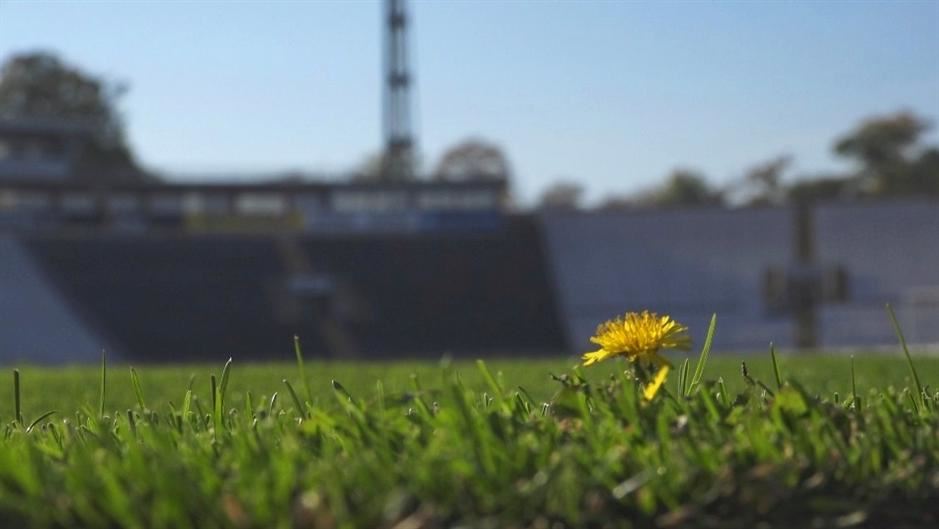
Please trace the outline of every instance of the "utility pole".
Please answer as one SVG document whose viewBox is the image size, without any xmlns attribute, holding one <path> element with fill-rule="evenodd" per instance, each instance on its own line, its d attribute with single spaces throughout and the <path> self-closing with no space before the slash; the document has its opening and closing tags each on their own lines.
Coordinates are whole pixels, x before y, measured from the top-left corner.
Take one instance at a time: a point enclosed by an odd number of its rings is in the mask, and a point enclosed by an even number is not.
<svg viewBox="0 0 939 529">
<path fill-rule="evenodd" d="M 817 347 L 817 309 L 821 301 L 822 295 L 821 273 L 816 261 L 814 218 L 812 205 L 798 202 L 794 207 L 795 265 L 790 271 L 790 293 L 795 322 L 795 345 L 802 349 Z"/>
<path fill-rule="evenodd" d="M 792 206 L 793 236 L 793 249 L 792 262 L 787 266 L 771 266 L 764 275 L 764 299 L 771 313 L 790 315 L 794 324 L 794 345 L 801 349 L 811 349 L 819 346 L 819 311 L 826 304 L 847 302 L 850 295 L 849 279 L 845 267 L 835 264 L 819 263 L 816 235 L 817 229 L 815 222 L 815 204 L 808 202 L 798 202 Z"/>
</svg>

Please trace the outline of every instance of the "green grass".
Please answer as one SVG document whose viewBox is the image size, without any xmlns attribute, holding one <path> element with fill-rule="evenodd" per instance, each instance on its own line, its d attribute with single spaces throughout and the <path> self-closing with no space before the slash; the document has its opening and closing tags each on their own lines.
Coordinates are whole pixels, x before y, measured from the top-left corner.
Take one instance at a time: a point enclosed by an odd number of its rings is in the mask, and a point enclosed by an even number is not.
<svg viewBox="0 0 939 529">
<path fill-rule="evenodd" d="M 307 360 L 305 368 L 311 396 L 305 397 L 304 384 L 295 362 L 239 363 L 234 359 L 228 392 L 231 406 L 241 409 L 245 393 L 251 391 L 255 399 L 277 392 L 287 394 L 282 380 L 288 378 L 304 400 L 329 407 L 336 406 L 330 381 L 337 380 L 353 394 L 364 396 L 374 393 L 376 382 L 381 381 L 387 394 L 402 395 L 412 391 L 411 375 L 417 375 L 431 393 L 439 393 L 445 384 L 442 362 L 398 361 L 328 362 Z M 67 417 L 84 405 L 98 406 L 100 397 L 100 366 L 39 367 L 26 365 L 18 367 L 24 386 L 23 413 L 31 417 L 52 409 Z M 211 402 L 210 376 L 220 374 L 225 358 L 217 364 L 136 365 L 134 369 L 147 402 L 154 410 L 167 411 L 169 402 L 179 406 L 190 383 L 194 395 L 203 402 Z M 796 378 L 810 390 L 827 395 L 837 392 L 844 396 L 851 392 L 850 357 L 806 353 L 780 357 L 780 367 L 789 378 Z M 486 360 L 489 369 L 502 377 L 509 387 L 522 386 L 538 401 L 549 400 L 559 387 L 550 374 L 569 373 L 578 362 L 573 357 L 565 359 Z M 855 358 L 858 388 L 912 387 L 914 383 L 902 355 L 858 354 Z M 723 378 L 729 391 L 735 392 L 744 388 L 746 382 L 740 375 L 741 362 L 746 362 L 750 372 L 774 388 L 775 381 L 769 353 L 746 356 L 712 356 L 707 363 L 704 379 Z M 138 401 L 129 365 L 108 365 L 106 408 L 112 411 L 137 407 Z M 453 361 L 449 370 L 459 373 L 467 387 L 484 392 L 486 384 L 473 361 Z M 0 421 L 12 420 L 13 414 L 13 377 L 11 365 L 6 385 L 0 377 Z M 939 357 L 921 357 L 916 360 L 920 377 L 939 388 Z M 588 379 L 599 380 L 623 369 L 619 362 L 608 362 L 583 370 Z M 671 376 L 666 386 L 677 393 L 677 370 Z M 683 356 L 672 353 L 670 357 L 679 365 Z"/>
<path fill-rule="evenodd" d="M 50 368 L 20 367 L 21 420 L 17 420 L 12 370 L 7 398 L 0 399 L 0 527 L 654 527 L 926 527 L 939 522 L 935 514 L 939 488 L 939 358 L 914 357 L 914 369 L 902 355 L 849 357 L 818 355 L 771 356 L 769 352 L 749 358 L 712 355 L 704 366 L 694 359 L 675 371 L 654 401 L 644 402 L 620 361 L 575 370 L 576 359 L 436 363 L 324 362 L 215 365 L 126 366 Z"/>
</svg>

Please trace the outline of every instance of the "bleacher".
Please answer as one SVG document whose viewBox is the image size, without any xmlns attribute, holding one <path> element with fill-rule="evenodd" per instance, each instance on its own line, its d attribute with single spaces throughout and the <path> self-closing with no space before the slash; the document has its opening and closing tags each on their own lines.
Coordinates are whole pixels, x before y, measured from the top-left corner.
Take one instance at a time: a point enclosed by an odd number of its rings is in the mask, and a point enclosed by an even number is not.
<svg viewBox="0 0 939 529">
<path fill-rule="evenodd" d="M 0 363 L 30 363 L 34 364 L 95 361 L 103 348 L 118 354 L 122 353 L 90 330 L 82 319 L 49 282 L 21 243 L 11 235 L 0 233 L 0 319 L 4 327 L 0 335 Z"/>
<path fill-rule="evenodd" d="M 352 346 L 356 352 L 383 351 L 392 354 L 439 356 L 444 351 L 460 354 L 533 354 L 556 353 L 566 349 L 547 268 L 547 262 L 536 227 L 528 217 L 509 220 L 500 230 L 456 234 L 430 233 L 389 236 L 332 237 L 310 236 L 303 239 L 303 249 L 313 271 L 333 278 L 337 285 L 337 302 L 352 306 L 344 324 L 350 334 L 360 340 Z"/>
<path fill-rule="evenodd" d="M 557 353 L 565 348 L 536 228 L 529 219 L 516 219 L 495 230 L 455 234 L 429 233 L 370 235 L 152 235 L 90 234 L 66 236 L 30 235 L 23 241 L 46 275 L 98 334 L 120 347 L 129 361 L 221 361 L 230 355 L 240 359 L 290 359 L 292 334 L 300 334 L 309 356 L 337 358 L 404 356 L 438 357 L 446 352 L 461 355 Z"/>
<path fill-rule="evenodd" d="M 243 358 L 289 358 L 292 333 L 297 332 L 315 341 L 310 325 L 296 327 L 277 321 L 275 309 L 277 292 L 285 274 L 272 240 L 256 237 L 147 237 L 98 235 L 74 238 L 49 237 L 28 239 L 27 244 L 50 278 L 97 330 L 119 345 L 129 359 L 151 361 L 219 360 L 231 355 Z"/>
</svg>

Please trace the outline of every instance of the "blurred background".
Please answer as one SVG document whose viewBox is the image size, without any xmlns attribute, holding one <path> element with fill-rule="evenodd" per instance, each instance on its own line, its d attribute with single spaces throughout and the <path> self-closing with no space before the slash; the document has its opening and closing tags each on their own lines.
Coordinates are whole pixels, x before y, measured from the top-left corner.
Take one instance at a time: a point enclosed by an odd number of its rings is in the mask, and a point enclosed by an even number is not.
<svg viewBox="0 0 939 529">
<path fill-rule="evenodd" d="M 293 335 L 301 336 L 307 356 L 333 359 L 564 355 L 585 351 L 597 323 L 628 310 L 654 309 L 689 325 L 699 344 L 712 312 L 720 317 L 715 344 L 721 351 L 764 352 L 769 345 L 800 350 L 875 349 L 896 343 L 883 305 L 893 304 L 910 341 L 925 349 L 939 344 L 939 47 L 939 2 L 442 2 L 394 0 L 350 2 L 21 2 L 0 0 L 0 362 L 65 363 L 95 361 L 103 348 L 120 360 L 142 362 L 291 358 Z"/>
</svg>

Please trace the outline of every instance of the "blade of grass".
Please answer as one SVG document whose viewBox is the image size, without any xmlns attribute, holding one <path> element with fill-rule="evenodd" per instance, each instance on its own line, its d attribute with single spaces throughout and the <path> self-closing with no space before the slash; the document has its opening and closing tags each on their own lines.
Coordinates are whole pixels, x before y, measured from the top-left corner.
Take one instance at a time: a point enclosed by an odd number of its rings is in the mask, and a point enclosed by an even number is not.
<svg viewBox="0 0 939 529">
<path fill-rule="evenodd" d="M 56 410 L 51 410 L 44 413 L 34 420 L 26 429 L 27 433 L 31 432 L 33 428 L 47 418 L 56 413 Z"/>
<path fill-rule="evenodd" d="M 856 379 L 855 368 L 854 355 L 851 355 L 850 359 L 851 371 L 851 382 L 852 388 L 853 406 L 856 410 L 860 410 L 860 402 L 857 394 Z"/>
<path fill-rule="evenodd" d="M 782 381 L 778 364 L 778 362 L 775 350 L 774 343 L 770 341 L 770 350 L 773 368 L 777 389 L 782 389 Z"/>
<path fill-rule="evenodd" d="M 690 360 L 687 358 L 685 358 L 682 363 L 679 370 L 678 375 L 678 395 L 683 397 L 687 395 L 687 391 L 688 379 Z"/>
<path fill-rule="evenodd" d="M 269 416 L 273 416 L 274 410 L 276 406 L 278 397 L 278 393 L 274 392 L 271 397 L 270 399 L 269 406 Z"/>
<path fill-rule="evenodd" d="M 376 383 L 376 396 L 378 404 L 378 408 L 383 412 L 386 408 L 385 405 L 385 401 L 384 386 L 380 379 Z"/>
<path fill-rule="evenodd" d="M 700 383 L 709 355 L 716 326 L 717 316 L 715 312 L 712 316 L 698 362 L 696 364 L 695 371 L 688 389 L 687 396 L 694 392 Z"/>
<path fill-rule="evenodd" d="M 305 373 L 304 363 L 299 335 L 294 335 L 294 349 L 297 361 L 299 372 L 301 378 L 308 402 L 312 403 L 313 401 L 312 391 Z"/>
<path fill-rule="evenodd" d="M 145 403 L 139 378 L 137 373 L 134 367 L 130 367 L 130 371 L 132 383 L 137 401 L 140 408 L 142 410 L 146 409 Z"/>
<path fill-rule="evenodd" d="M 221 410 L 224 410 L 225 398 L 230 378 L 232 360 L 231 356 L 224 366 L 222 371 L 219 388 L 219 406 Z"/>
<path fill-rule="evenodd" d="M 745 361 L 741 363 L 741 374 L 747 384 L 755 388 L 758 387 L 765 391 L 767 395 L 771 396 L 775 396 L 775 392 L 774 392 L 767 386 L 761 381 L 753 378 L 750 374 Z"/>
<path fill-rule="evenodd" d="M 191 389 L 187 389 L 183 402 L 182 407 L 182 415 L 184 420 L 188 420 L 188 417 L 191 409 L 192 403 L 192 393 Z"/>
<path fill-rule="evenodd" d="M 254 406 L 253 401 L 252 393 L 248 390 L 245 394 L 244 402 L 245 408 L 245 414 L 246 418 L 254 418 L 256 415 Z"/>
<path fill-rule="evenodd" d="M 923 405 L 926 406 L 925 398 L 920 380 L 911 356 L 908 349 L 906 341 L 893 309 L 889 302 L 886 306 L 886 310 L 890 318 L 897 336 L 899 340 L 904 353 L 912 376 L 914 380 L 919 398 Z"/>
<path fill-rule="evenodd" d="M 333 379 L 331 381 L 331 385 L 334 391 L 337 395 L 341 395 L 349 402 L 355 403 L 355 399 L 353 397 L 339 381 Z"/>
<path fill-rule="evenodd" d="M 910 401 L 912 406 L 915 413 L 918 413 L 920 408 L 916 398 L 913 397 L 912 393 L 909 389 L 905 387 L 904 392 Z"/>
<path fill-rule="evenodd" d="M 296 408 L 297 413 L 302 417 L 307 417 L 304 407 L 294 389 L 290 383 L 287 379 L 283 379 L 282 381 L 287 388 Z"/>
<path fill-rule="evenodd" d="M 135 415 L 132 409 L 126 409 L 126 415 L 129 426 L 132 433 L 135 437 L 137 432 Z"/>
<path fill-rule="evenodd" d="M 20 373 L 18 369 L 13 369 L 14 389 L 15 413 L 15 419 L 18 424 L 22 426 L 23 422 L 23 419 L 21 407 L 21 390 Z"/>
<path fill-rule="evenodd" d="M 720 396 L 721 402 L 724 406 L 728 406 L 728 397 L 729 397 L 728 393 L 723 377 L 719 377 L 717 382 L 720 389 Z"/>
<path fill-rule="evenodd" d="M 99 410 L 99 418 L 104 416 L 106 397 L 106 351 L 102 349 L 101 356 L 100 379 Z"/>
<path fill-rule="evenodd" d="M 488 385 L 493 392 L 495 396 L 502 397 L 504 393 L 503 389 L 494 376 L 493 376 L 485 362 L 481 359 L 477 359 L 476 362 L 477 367 Z"/>
<path fill-rule="evenodd" d="M 212 414 L 213 422 L 216 432 L 220 428 L 221 418 L 221 403 L 219 398 L 218 383 L 215 375 L 213 373 L 210 377 L 212 400 Z"/>
</svg>

